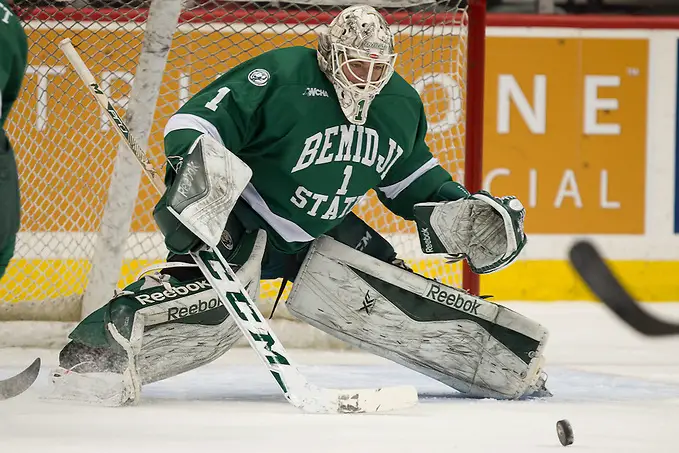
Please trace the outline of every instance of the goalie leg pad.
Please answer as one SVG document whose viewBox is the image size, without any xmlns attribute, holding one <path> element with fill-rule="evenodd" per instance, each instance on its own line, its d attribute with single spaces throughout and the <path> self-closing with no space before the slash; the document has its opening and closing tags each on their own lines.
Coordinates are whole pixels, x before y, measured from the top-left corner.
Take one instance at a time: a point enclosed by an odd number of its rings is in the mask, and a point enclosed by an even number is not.
<svg viewBox="0 0 679 453">
<path fill-rule="evenodd" d="M 533 393 L 539 385 L 543 351 L 548 334 L 542 326 L 504 307 L 470 295 L 460 290 L 377 260 L 326 237 L 322 237 L 314 242 L 300 270 L 286 305 L 294 315 L 325 332 L 362 349 L 388 359 L 438 380 L 469 396 L 511 399 Z"/>
<path fill-rule="evenodd" d="M 139 399 L 136 387 L 180 374 L 211 362 L 226 352 L 240 337 L 240 331 L 219 301 L 215 292 L 203 278 L 183 283 L 171 282 L 158 274 L 158 283 L 139 291 L 119 297 L 81 323 L 70 335 L 72 341 L 60 352 L 60 367 L 53 372 L 51 398 L 82 400 L 110 406 L 130 404 Z M 155 276 L 147 276 L 146 281 Z"/>
<path fill-rule="evenodd" d="M 53 374 L 53 388 L 51 399 L 77 399 L 108 405 L 129 404 L 131 399 L 138 399 L 139 392 L 136 387 L 180 374 L 206 364 L 221 356 L 233 346 L 242 334 L 208 282 L 203 277 L 187 282 L 180 282 L 163 274 L 149 274 L 131 286 L 122 294 L 84 320 L 70 335 L 72 341 L 60 353 L 60 366 Z M 266 243 L 266 233 L 260 230 L 250 257 L 237 273 L 253 300 L 258 299 L 261 261 Z"/>
</svg>

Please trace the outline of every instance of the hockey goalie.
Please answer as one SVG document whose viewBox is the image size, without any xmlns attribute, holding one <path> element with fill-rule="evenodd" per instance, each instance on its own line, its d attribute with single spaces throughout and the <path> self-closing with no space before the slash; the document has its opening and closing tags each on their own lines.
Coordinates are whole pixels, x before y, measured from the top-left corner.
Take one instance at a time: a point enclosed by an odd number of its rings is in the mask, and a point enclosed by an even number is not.
<svg viewBox="0 0 679 453">
<path fill-rule="evenodd" d="M 437 380 L 468 396 L 510 399 L 547 394 L 542 364 L 547 332 L 541 325 L 511 310 L 411 271 L 387 240 L 352 212 L 352 208 L 372 188 L 389 211 L 416 224 L 423 253 L 448 255 L 466 260 L 476 274 L 495 272 L 515 260 L 527 240 L 523 230 L 525 210 L 515 197 L 496 197 L 486 192 L 470 193 L 435 160 L 425 141 L 427 126 L 423 104 L 416 90 L 395 71 L 394 40 L 386 20 L 372 7 L 359 5 L 344 9 L 318 38 L 317 48 L 289 47 L 270 51 L 232 68 L 190 99 L 169 120 L 165 127 L 166 189 L 153 214 L 170 252 L 166 263 L 152 268 L 79 324 L 70 334 L 70 342 L 61 350 L 59 367 L 52 374 L 54 396 L 117 405 L 129 404 L 139 394 L 129 389 L 171 377 L 211 362 L 229 350 L 242 334 L 188 253 L 202 246 L 199 236 L 181 221 L 182 216 L 199 216 L 221 235 L 219 247 L 255 301 L 261 280 L 282 278 L 294 283 L 286 304 L 291 313 L 302 321 L 369 353 L 379 355 Z M 238 202 L 228 211 L 204 202 L 204 195 L 216 191 L 234 192 Z M 229 183 L 240 173 L 252 175 L 242 189 Z"/>
</svg>

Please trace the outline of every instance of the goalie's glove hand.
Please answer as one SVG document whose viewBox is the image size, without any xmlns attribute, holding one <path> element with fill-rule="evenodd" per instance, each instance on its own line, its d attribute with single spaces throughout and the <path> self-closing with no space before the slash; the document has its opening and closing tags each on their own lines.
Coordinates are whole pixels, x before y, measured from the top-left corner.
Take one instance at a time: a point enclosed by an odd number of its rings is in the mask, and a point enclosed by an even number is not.
<svg viewBox="0 0 679 453">
<path fill-rule="evenodd" d="M 525 209 L 519 200 L 514 197 L 494 197 L 486 191 L 480 191 L 463 199 L 447 202 L 436 202 L 418 203 L 413 208 L 422 250 L 426 253 L 448 253 L 452 260 L 467 259 L 471 269 L 478 274 L 494 272 L 509 264 L 519 255 L 527 240 L 523 227 L 525 214 Z"/>
</svg>

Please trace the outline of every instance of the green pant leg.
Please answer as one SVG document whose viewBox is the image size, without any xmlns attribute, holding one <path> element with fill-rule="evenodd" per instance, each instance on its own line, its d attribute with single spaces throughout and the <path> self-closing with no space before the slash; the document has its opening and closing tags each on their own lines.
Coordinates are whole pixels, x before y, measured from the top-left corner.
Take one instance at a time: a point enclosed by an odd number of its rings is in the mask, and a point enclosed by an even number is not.
<svg viewBox="0 0 679 453">
<path fill-rule="evenodd" d="M 15 240 L 12 236 L 6 245 L 0 248 L 0 278 L 1 280 L 5 273 L 10 260 L 13 256 L 15 248 Z"/>
<path fill-rule="evenodd" d="M 4 134 L 0 129 L 0 247 L 0 278 L 2 277 L 8 264 L 14 253 L 16 237 L 20 224 L 20 209 L 18 176 L 16 164 L 13 152 Z"/>
<path fill-rule="evenodd" d="M 385 262 L 392 263 L 396 258 L 396 253 L 392 245 L 382 236 L 360 218 L 353 213 L 349 213 L 345 219 L 337 226 L 326 234 L 339 242 L 340 242 L 373 257 Z"/>
</svg>

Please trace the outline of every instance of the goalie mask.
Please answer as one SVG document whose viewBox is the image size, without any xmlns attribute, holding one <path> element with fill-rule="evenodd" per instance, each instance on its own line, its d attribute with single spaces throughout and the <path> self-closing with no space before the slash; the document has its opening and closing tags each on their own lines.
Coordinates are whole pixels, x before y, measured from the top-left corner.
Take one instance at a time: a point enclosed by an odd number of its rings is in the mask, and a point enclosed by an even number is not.
<svg viewBox="0 0 679 453">
<path fill-rule="evenodd" d="M 327 31 L 320 34 L 318 41 L 318 60 L 320 68 L 332 83 L 337 93 L 342 111 L 351 123 L 361 125 L 365 123 L 370 104 L 389 81 L 394 71 L 394 65 L 397 55 L 394 51 L 394 40 L 386 20 L 373 7 L 360 5 L 349 7 L 341 12 L 331 23 Z"/>
</svg>

